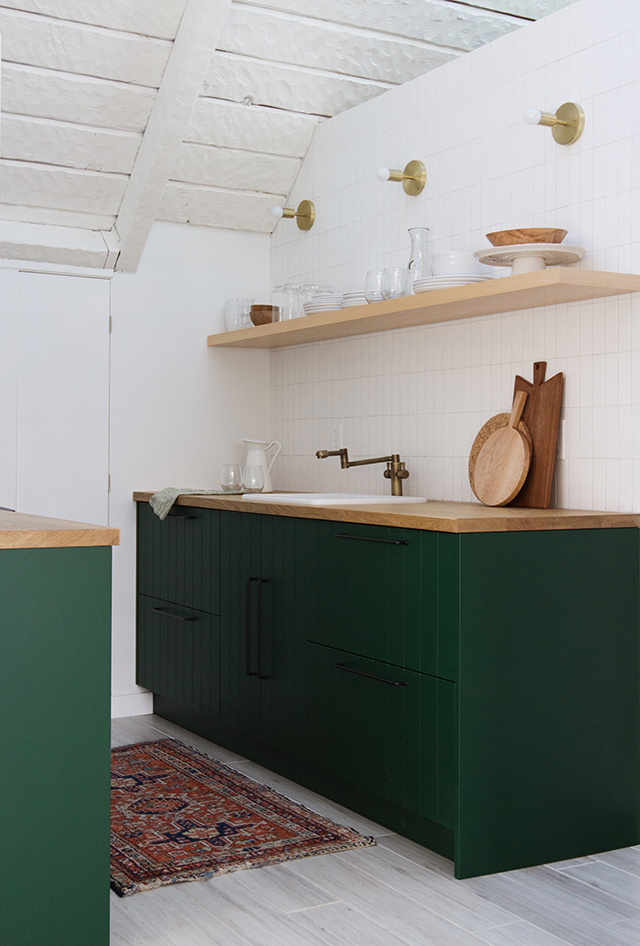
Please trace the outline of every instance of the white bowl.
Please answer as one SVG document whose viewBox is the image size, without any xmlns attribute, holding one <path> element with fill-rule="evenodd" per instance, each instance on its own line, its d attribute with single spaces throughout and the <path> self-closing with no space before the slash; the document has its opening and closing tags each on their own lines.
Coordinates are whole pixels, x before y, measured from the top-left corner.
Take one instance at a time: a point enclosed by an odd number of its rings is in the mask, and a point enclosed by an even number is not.
<svg viewBox="0 0 640 946">
<path fill-rule="evenodd" d="M 432 254 L 432 268 L 434 276 L 455 275 L 467 275 L 482 274 L 483 270 L 473 253 L 464 251 L 449 251 L 447 252 L 437 252 Z"/>
</svg>

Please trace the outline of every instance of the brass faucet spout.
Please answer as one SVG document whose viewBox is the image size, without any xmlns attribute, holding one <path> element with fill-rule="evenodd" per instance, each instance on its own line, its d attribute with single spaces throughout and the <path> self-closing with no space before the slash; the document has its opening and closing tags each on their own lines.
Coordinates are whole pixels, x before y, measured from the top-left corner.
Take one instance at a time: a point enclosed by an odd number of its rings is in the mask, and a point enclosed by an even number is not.
<svg viewBox="0 0 640 946">
<path fill-rule="evenodd" d="M 323 459 L 332 456 L 340 456 L 342 470 L 352 467 L 385 462 L 388 468 L 383 472 L 384 477 L 391 480 L 391 493 L 395 496 L 403 496 L 402 480 L 408 478 L 410 474 L 405 468 L 405 464 L 397 454 L 384 457 L 373 458 L 354 461 L 349 461 L 348 452 L 345 447 L 335 451 L 321 450 L 316 451 L 316 458 Z"/>
</svg>

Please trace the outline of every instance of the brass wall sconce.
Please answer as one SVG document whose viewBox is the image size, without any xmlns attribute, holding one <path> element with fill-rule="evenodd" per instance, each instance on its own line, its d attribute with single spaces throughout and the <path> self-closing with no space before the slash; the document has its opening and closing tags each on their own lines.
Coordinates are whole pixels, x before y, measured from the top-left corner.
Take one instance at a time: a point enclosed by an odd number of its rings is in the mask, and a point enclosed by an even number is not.
<svg viewBox="0 0 640 946">
<path fill-rule="evenodd" d="M 416 160 L 412 160 L 405 167 L 403 171 L 381 167 L 376 173 L 377 180 L 388 181 L 401 182 L 405 193 L 411 196 L 415 196 L 421 193 L 425 185 L 427 175 L 425 165 L 420 161 Z"/>
<path fill-rule="evenodd" d="M 585 116 L 582 107 L 570 101 L 560 106 L 555 113 L 543 112 L 536 108 L 528 109 L 524 117 L 526 122 L 531 125 L 540 125 L 552 127 L 553 138 L 558 143 L 568 145 L 578 140 L 584 128 Z"/>
<path fill-rule="evenodd" d="M 299 204 L 297 210 L 290 208 L 285 208 L 278 206 L 273 207 L 271 213 L 277 221 L 282 218 L 291 219 L 295 218 L 298 228 L 305 231 L 311 229 L 315 220 L 315 207 L 312 201 L 306 200 L 302 200 Z"/>
</svg>

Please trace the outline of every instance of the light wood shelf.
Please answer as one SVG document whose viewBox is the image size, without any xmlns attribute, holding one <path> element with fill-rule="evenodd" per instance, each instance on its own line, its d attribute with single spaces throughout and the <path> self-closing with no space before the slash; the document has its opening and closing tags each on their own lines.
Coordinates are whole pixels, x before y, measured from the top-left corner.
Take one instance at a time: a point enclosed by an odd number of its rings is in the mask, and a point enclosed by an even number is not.
<svg viewBox="0 0 640 946">
<path fill-rule="evenodd" d="M 564 267 L 553 267 L 538 272 L 500 278 L 477 284 L 438 290 L 373 304 L 308 315 L 302 318 L 208 336 L 208 346 L 226 348 L 280 348 L 337 338 L 544 306 L 592 299 L 640 291 L 640 275 L 604 272 Z"/>
</svg>

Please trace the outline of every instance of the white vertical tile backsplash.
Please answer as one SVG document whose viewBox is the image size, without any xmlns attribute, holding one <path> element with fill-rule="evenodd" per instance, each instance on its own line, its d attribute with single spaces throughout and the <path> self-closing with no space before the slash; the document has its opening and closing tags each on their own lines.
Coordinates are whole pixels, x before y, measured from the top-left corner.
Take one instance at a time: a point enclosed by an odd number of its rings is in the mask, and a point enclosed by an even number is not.
<svg viewBox="0 0 640 946">
<path fill-rule="evenodd" d="M 640 4 L 635 0 L 583 0 L 319 125 L 289 202 L 312 198 L 317 208 L 316 225 L 306 234 L 287 222 L 279 224 L 272 239 L 272 281 L 328 284 L 340 291 L 362 288 L 366 270 L 408 263 L 410 226 L 429 226 L 432 251 L 486 247 L 485 232 L 523 225 L 561 226 L 569 230 L 566 242 L 585 246 L 584 268 L 640 273 L 640 55 Z M 533 360 L 547 360 L 547 377 L 564 371 L 565 384 L 553 503 L 565 507 L 640 510 L 640 298 L 639 294 L 418 327 L 273 351 L 271 358 L 273 435 L 285 445 L 275 470 L 277 488 L 388 492 L 381 465 L 342 472 L 337 459 L 317 460 L 314 451 L 332 446 L 333 425 L 342 424 L 344 443 L 354 458 L 399 452 L 411 473 L 404 492 L 436 499 L 471 500 L 466 467 L 473 438 L 488 416 L 509 409 L 515 374 L 531 379 Z M 522 117 L 529 106 L 552 111 L 565 101 L 578 101 L 587 113 L 584 135 L 571 147 L 556 145 L 549 129 L 526 126 Z M 424 160 L 428 175 L 426 188 L 418 198 L 407 197 L 399 185 L 378 182 L 374 174 L 380 165 L 402 168 L 412 158 Z"/>
</svg>

